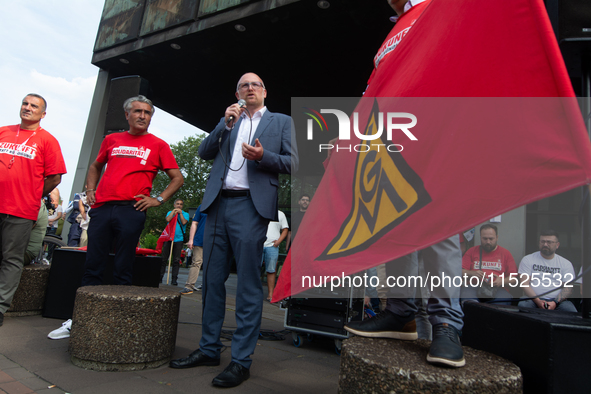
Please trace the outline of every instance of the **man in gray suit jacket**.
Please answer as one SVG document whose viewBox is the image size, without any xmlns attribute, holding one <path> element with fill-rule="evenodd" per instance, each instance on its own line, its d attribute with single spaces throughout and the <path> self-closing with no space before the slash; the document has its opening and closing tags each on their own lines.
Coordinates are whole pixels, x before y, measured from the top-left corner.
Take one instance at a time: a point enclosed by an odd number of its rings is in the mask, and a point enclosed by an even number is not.
<svg viewBox="0 0 591 394">
<path fill-rule="evenodd" d="M 249 371 L 260 328 L 262 314 L 263 292 L 260 276 L 263 246 L 269 221 L 278 219 L 278 173 L 290 173 L 298 168 L 297 148 L 291 137 L 291 117 L 268 111 L 264 104 L 267 92 L 261 78 L 251 72 L 240 77 L 235 95 L 240 104 L 233 104 L 226 109 L 225 114 L 218 125 L 200 145 L 198 154 L 204 159 L 214 161 L 200 209 L 208 214 L 204 236 L 203 320 L 201 341 L 198 349 L 185 358 L 171 361 L 170 368 L 187 368 L 205 365 L 219 365 L 221 345 L 220 336 L 225 314 L 225 282 L 229 275 L 232 255 L 236 258 L 237 275 L 236 318 L 237 328 L 233 336 L 231 349 L 232 359 L 228 367 L 212 381 L 215 386 L 230 387 L 237 386 L 249 377 Z"/>
</svg>

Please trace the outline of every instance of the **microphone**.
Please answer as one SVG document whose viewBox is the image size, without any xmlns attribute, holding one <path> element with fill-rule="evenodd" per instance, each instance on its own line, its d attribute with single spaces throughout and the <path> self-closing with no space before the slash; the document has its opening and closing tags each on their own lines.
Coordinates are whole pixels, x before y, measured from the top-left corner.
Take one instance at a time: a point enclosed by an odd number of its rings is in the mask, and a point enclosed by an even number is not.
<svg viewBox="0 0 591 394">
<path fill-rule="evenodd" d="M 239 108 L 241 108 L 245 107 L 246 103 L 247 102 L 243 99 L 240 99 L 238 102 Z M 233 116 L 230 116 L 228 121 L 227 123 L 233 122 L 234 118 Z"/>
</svg>

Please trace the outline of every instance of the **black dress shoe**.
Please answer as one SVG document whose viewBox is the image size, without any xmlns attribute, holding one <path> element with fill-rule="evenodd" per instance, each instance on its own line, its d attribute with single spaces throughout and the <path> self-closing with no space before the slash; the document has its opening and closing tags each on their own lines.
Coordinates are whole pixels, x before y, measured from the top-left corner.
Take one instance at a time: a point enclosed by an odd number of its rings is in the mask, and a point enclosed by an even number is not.
<svg viewBox="0 0 591 394">
<path fill-rule="evenodd" d="M 225 387 L 234 387 L 239 385 L 250 377 L 250 373 L 248 368 L 246 368 L 239 364 L 232 361 L 227 368 L 221 373 L 213 379 L 212 383 L 214 386 Z"/>
<path fill-rule="evenodd" d="M 206 355 L 198 349 L 190 354 L 188 357 L 174 360 L 170 361 L 169 367 L 177 369 L 182 369 L 195 367 L 200 366 L 216 366 L 220 365 L 220 359 L 212 358 Z"/>
</svg>

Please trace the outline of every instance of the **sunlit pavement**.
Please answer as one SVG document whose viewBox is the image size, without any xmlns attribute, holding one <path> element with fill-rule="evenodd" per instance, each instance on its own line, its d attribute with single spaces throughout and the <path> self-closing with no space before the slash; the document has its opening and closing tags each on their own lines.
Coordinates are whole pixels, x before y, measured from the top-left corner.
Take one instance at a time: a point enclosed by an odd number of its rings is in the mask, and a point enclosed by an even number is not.
<svg viewBox="0 0 591 394">
<path fill-rule="evenodd" d="M 51 340 L 46 337 L 48 333 L 62 325 L 62 320 L 46 318 L 39 316 L 5 317 L 4 324 L 0 329 L 0 393 L 71 393 L 80 394 L 101 393 L 199 393 L 220 392 L 211 385 L 211 380 L 230 363 L 230 347 L 222 351 L 220 367 L 205 367 L 177 370 L 164 366 L 154 369 L 129 372 L 98 372 L 83 369 L 72 365 L 68 351 L 68 339 Z M 259 340 L 253 359 L 251 378 L 234 390 L 241 393 L 337 393 L 340 358 L 334 351 L 334 341 L 317 337 L 314 342 L 305 342 L 304 346 L 297 348 L 293 346 L 291 333 L 285 333 L 283 340 Z M 182 296 L 174 358 L 184 357 L 197 348 L 201 333 L 201 292 Z M 261 330 L 283 331 L 284 312 L 276 305 L 265 302 Z M 228 290 L 226 316 L 224 330 L 232 330 L 236 327 L 234 315 L 236 284 L 236 275 L 232 274 L 227 283 Z M 189 269 L 181 268 L 177 286 L 161 285 L 161 287 L 181 291 L 186 281 Z M 230 346 L 230 340 L 223 340 L 223 345 Z"/>
</svg>

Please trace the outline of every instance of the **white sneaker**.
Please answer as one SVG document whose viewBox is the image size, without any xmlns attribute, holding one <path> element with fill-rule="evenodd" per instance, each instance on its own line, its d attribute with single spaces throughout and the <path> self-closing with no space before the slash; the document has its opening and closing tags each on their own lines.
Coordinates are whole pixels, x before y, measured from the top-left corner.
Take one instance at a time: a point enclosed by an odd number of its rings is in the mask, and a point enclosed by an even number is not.
<svg viewBox="0 0 591 394">
<path fill-rule="evenodd" d="M 69 338 L 70 336 L 70 332 L 72 324 L 72 320 L 70 319 L 68 320 L 61 325 L 63 326 L 59 328 L 55 330 L 54 330 L 48 334 L 48 338 L 56 340 L 57 339 L 62 339 Z"/>
</svg>

